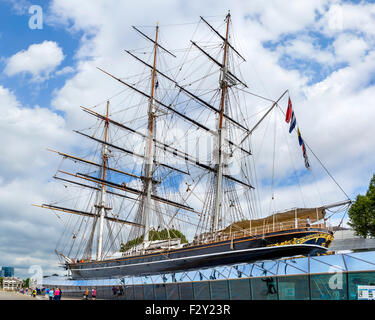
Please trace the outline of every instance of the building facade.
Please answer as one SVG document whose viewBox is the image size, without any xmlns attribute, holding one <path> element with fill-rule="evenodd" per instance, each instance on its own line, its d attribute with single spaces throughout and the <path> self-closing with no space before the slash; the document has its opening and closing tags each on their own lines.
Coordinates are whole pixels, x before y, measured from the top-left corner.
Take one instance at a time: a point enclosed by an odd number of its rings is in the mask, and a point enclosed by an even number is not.
<svg viewBox="0 0 375 320">
<path fill-rule="evenodd" d="M 331 244 L 329 248 L 330 251 L 343 251 L 350 250 L 354 251 L 359 250 L 375 250 L 375 238 L 364 238 L 356 235 L 353 229 L 344 228 L 340 228 L 334 231 L 334 239 Z"/>
<path fill-rule="evenodd" d="M 4 277 L 14 277 L 14 267 L 9 267 L 3 266 L 1 270 L 1 276 Z"/>
<path fill-rule="evenodd" d="M 3 280 L 3 290 L 8 291 L 18 291 L 22 288 L 23 280 L 19 278 L 15 277 L 4 277 Z"/>
</svg>

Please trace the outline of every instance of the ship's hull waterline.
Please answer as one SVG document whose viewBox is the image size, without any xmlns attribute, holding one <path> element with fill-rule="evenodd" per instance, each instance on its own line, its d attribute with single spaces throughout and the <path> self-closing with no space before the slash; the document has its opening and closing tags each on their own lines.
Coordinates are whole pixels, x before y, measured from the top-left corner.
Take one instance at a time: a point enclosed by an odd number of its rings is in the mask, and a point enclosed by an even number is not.
<svg viewBox="0 0 375 320">
<path fill-rule="evenodd" d="M 95 279 L 116 277 L 115 278 L 137 275 L 147 275 L 185 271 L 201 268 L 245 262 L 254 262 L 260 260 L 275 259 L 299 255 L 304 255 L 322 253 L 326 252 L 329 245 L 333 238 L 331 233 L 325 229 L 315 228 L 308 229 L 303 228 L 265 234 L 264 236 L 247 236 L 230 240 L 194 246 L 189 246 L 179 249 L 143 255 L 125 257 L 117 259 L 69 264 L 68 267 L 71 270 L 73 279 Z"/>
</svg>

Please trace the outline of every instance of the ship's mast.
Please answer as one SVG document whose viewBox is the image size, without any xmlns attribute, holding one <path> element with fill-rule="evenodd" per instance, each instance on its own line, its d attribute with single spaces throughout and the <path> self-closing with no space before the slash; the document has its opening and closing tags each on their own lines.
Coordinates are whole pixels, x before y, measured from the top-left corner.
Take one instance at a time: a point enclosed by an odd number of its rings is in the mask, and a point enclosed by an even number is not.
<svg viewBox="0 0 375 320">
<path fill-rule="evenodd" d="M 227 20 L 226 35 L 224 43 L 224 52 L 220 78 L 221 94 L 220 112 L 219 113 L 217 131 L 217 144 L 218 158 L 217 169 L 216 192 L 216 196 L 214 216 L 214 225 L 213 232 L 217 232 L 219 225 L 219 218 L 221 214 L 222 206 L 222 192 L 223 170 L 224 160 L 223 147 L 223 143 L 225 132 L 224 112 L 225 108 L 225 103 L 227 88 L 226 78 L 227 68 L 227 60 L 228 38 L 229 32 L 230 14 L 229 12 L 226 18 Z"/>
<path fill-rule="evenodd" d="M 144 215 L 145 215 L 145 224 L 144 243 L 149 241 L 150 218 L 151 208 L 151 203 L 153 172 L 153 145 L 155 125 L 154 93 L 155 84 L 156 64 L 157 51 L 158 31 L 159 28 L 157 24 L 156 31 L 154 47 L 154 56 L 152 73 L 151 86 L 151 90 L 149 102 L 148 115 L 148 133 L 145 156 L 145 185 L 146 199 Z"/>
<path fill-rule="evenodd" d="M 97 256 L 97 260 L 102 260 L 103 233 L 104 223 L 105 212 L 106 208 L 105 206 L 106 190 L 106 186 L 104 181 L 101 186 L 100 195 L 100 201 L 97 206 L 99 211 L 99 233 L 98 237 Z M 102 155 L 102 180 L 105 181 L 106 173 L 107 162 L 109 153 L 108 152 L 108 146 L 105 144 L 103 144 Z M 109 101 L 107 101 L 107 105 L 105 125 L 105 129 L 104 140 L 107 144 L 108 129 L 109 123 L 108 119 L 109 113 Z"/>
</svg>

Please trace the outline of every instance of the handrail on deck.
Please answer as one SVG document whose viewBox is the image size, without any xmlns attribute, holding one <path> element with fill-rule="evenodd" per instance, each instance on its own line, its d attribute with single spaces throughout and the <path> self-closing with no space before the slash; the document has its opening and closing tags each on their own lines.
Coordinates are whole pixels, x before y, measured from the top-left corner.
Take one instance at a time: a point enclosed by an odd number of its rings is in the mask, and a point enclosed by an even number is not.
<svg viewBox="0 0 375 320">
<path fill-rule="evenodd" d="M 237 231 L 232 231 L 231 228 L 229 233 L 222 234 L 222 230 L 219 235 L 204 239 L 198 239 L 198 243 L 208 243 L 228 240 L 232 240 L 246 236 L 256 236 L 263 235 L 267 233 L 283 231 L 296 229 L 311 228 L 320 228 L 330 230 L 325 223 L 312 224 L 308 227 L 305 219 L 296 219 L 291 222 L 285 223 L 280 222 L 266 225 L 261 227 L 251 227 L 244 229 Z"/>
</svg>

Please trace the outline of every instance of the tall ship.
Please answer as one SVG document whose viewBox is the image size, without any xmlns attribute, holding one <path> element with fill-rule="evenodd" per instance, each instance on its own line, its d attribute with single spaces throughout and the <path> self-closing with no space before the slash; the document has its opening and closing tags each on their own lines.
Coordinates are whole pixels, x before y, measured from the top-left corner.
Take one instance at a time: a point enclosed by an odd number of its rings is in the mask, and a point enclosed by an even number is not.
<svg viewBox="0 0 375 320">
<path fill-rule="evenodd" d="M 128 70 L 143 70 L 127 77 L 113 74 L 111 70 L 97 69 L 122 88 L 116 96 L 92 107 L 81 107 L 84 115 L 93 121 L 82 126 L 89 127 L 76 132 L 82 140 L 78 155 L 52 150 L 63 158 L 53 178 L 56 183 L 57 193 L 64 200 L 37 205 L 55 213 L 66 227 L 56 247 L 58 257 L 73 279 L 104 279 L 137 275 L 163 274 L 209 267 L 304 255 L 325 253 L 333 239 L 333 233 L 326 224 L 327 211 L 349 205 L 349 200 L 312 207 L 297 207 L 283 211 L 262 210 L 266 206 L 257 191 L 258 182 L 252 145 L 255 133 L 276 110 L 282 111 L 281 102 L 290 101 L 283 126 L 302 141 L 305 170 L 309 170 L 306 146 L 295 123 L 295 116 L 287 89 L 277 100 L 266 99 L 267 107 L 255 116 L 249 99 L 263 98 L 250 92 L 241 72 L 241 65 L 247 61 L 235 46 L 230 12 L 217 29 L 208 18 L 200 17 L 199 28 L 205 28 L 206 40 L 191 40 L 188 48 L 171 50 L 161 41 L 159 25 L 145 30 L 140 27 L 132 28 L 146 40 L 148 47 L 125 52 L 133 61 Z M 275 159 L 271 154 L 272 170 L 272 187 L 274 191 Z M 177 39 L 175 44 L 180 44 L 183 39 Z M 275 196 L 272 192 L 271 205 Z"/>
</svg>

